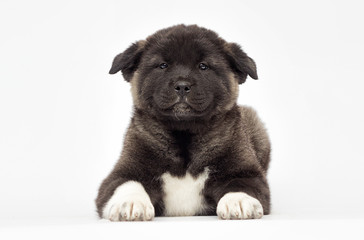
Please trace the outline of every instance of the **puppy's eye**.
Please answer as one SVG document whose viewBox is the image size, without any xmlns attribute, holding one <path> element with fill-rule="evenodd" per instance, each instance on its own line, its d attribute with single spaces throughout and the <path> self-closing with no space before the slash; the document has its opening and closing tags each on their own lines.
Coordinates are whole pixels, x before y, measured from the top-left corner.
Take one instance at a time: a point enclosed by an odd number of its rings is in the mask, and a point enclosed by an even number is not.
<svg viewBox="0 0 364 240">
<path fill-rule="evenodd" d="M 207 70 L 208 68 L 209 67 L 205 64 L 203 63 L 200 63 L 199 66 L 200 69 L 203 70 Z"/>
<path fill-rule="evenodd" d="M 158 66 L 162 69 L 164 69 L 168 67 L 168 64 L 166 63 L 162 63 Z"/>
</svg>

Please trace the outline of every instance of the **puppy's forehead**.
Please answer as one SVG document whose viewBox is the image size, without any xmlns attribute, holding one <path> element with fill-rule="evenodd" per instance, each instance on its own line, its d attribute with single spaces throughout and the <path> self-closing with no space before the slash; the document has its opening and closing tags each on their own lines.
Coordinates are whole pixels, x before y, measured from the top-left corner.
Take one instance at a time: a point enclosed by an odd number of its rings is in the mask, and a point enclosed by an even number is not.
<svg viewBox="0 0 364 240">
<path fill-rule="evenodd" d="M 219 48 L 210 39 L 193 34 L 181 33 L 183 34 L 172 34 L 154 39 L 153 43 L 150 45 L 152 53 L 160 56 L 164 61 L 177 63 L 184 64 L 195 64 L 196 62 L 200 62 L 207 58 L 217 54 Z"/>
</svg>

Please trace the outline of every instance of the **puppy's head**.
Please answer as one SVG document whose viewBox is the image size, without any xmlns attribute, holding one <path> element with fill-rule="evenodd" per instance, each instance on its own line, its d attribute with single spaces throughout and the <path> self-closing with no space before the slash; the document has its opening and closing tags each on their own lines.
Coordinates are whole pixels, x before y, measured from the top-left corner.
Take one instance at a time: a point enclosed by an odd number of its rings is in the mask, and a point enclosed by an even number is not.
<svg viewBox="0 0 364 240">
<path fill-rule="evenodd" d="M 135 43 L 122 53 L 116 56 L 110 70 L 110 75 L 121 71 L 126 81 L 131 82 L 132 86 L 132 91 L 135 107 L 164 120 L 181 122 L 186 121 L 209 120 L 213 115 L 223 114 L 232 108 L 236 102 L 238 94 L 238 84 L 244 83 L 248 75 L 254 79 L 258 78 L 254 61 L 244 53 L 236 43 L 228 43 L 222 39 L 214 32 L 194 25 L 190 26 L 178 25 L 157 32 L 146 39 Z"/>
</svg>

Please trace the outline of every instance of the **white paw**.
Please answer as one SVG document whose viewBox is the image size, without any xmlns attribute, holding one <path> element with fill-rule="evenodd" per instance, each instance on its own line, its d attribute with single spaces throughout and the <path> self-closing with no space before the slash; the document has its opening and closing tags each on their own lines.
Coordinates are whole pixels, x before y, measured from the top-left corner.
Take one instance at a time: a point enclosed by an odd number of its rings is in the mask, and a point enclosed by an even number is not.
<svg viewBox="0 0 364 240">
<path fill-rule="evenodd" d="M 113 195 L 110 199 L 105 206 L 103 210 L 103 218 L 108 219 L 112 221 L 148 221 L 153 219 L 155 214 L 154 208 L 149 197 L 144 188 L 140 183 L 133 181 L 129 181 L 119 186 L 115 191 Z"/>
<path fill-rule="evenodd" d="M 224 219 L 248 219 L 261 218 L 263 215 L 263 210 L 262 206 L 258 200 L 252 197 L 245 193 L 241 192 L 234 192 L 232 193 L 228 193 L 223 196 L 219 201 L 217 207 L 217 214 L 219 218 Z"/>
</svg>

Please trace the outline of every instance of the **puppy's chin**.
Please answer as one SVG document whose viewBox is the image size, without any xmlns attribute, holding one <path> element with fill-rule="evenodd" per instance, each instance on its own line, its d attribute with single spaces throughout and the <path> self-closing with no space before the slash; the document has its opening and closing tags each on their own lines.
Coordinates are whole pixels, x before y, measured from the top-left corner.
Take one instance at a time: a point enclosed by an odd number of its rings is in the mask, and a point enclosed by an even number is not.
<svg viewBox="0 0 364 240">
<path fill-rule="evenodd" d="M 194 114 L 194 113 L 193 109 L 187 104 L 185 103 L 178 103 L 174 105 L 171 110 L 173 114 L 177 119 L 177 120 L 182 119 L 187 119 L 191 118 Z"/>
<path fill-rule="evenodd" d="M 199 112 L 195 110 L 188 104 L 184 102 L 179 102 L 166 109 L 159 109 L 159 113 L 162 117 L 164 119 L 168 118 L 169 120 L 178 121 L 189 121 L 204 116 L 204 112 Z"/>
</svg>

